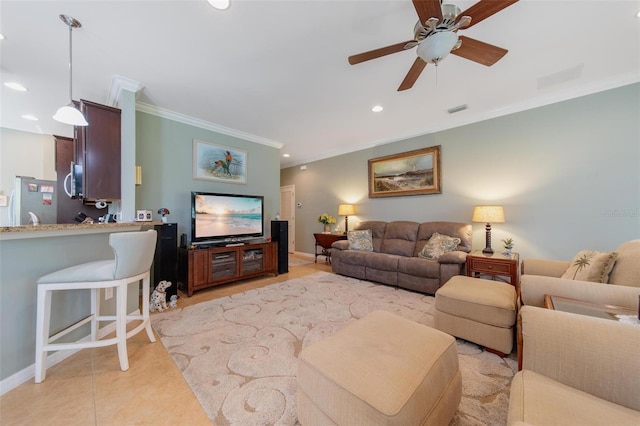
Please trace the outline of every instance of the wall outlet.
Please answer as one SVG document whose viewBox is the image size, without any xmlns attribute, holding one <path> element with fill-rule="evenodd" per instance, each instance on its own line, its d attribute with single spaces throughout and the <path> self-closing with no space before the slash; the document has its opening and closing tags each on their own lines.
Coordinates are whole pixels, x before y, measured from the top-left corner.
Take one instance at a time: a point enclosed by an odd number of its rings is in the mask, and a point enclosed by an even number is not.
<svg viewBox="0 0 640 426">
<path fill-rule="evenodd" d="M 113 298 L 113 287 L 108 287 L 104 289 L 104 300 L 108 300 L 112 298 Z"/>
</svg>

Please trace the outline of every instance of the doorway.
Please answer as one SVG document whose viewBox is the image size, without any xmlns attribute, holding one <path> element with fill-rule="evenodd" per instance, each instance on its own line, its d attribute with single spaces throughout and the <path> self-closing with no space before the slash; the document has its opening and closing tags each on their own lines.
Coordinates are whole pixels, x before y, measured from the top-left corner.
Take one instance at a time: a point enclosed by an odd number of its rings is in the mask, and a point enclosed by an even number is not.
<svg viewBox="0 0 640 426">
<path fill-rule="evenodd" d="M 288 253 L 294 253 L 295 251 L 295 185 L 289 185 L 280 187 L 280 219 L 288 221 Z"/>
</svg>

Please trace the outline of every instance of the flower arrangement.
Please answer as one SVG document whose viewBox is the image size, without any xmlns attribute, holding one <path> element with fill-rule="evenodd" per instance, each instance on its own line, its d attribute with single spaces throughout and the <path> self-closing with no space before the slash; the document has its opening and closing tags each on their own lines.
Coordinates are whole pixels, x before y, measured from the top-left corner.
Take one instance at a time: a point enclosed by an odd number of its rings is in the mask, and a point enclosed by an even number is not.
<svg viewBox="0 0 640 426">
<path fill-rule="evenodd" d="M 328 213 L 322 213 L 318 218 L 318 222 L 326 225 L 331 224 L 335 224 L 336 222 L 336 218 L 332 216 L 327 214 Z"/>
</svg>

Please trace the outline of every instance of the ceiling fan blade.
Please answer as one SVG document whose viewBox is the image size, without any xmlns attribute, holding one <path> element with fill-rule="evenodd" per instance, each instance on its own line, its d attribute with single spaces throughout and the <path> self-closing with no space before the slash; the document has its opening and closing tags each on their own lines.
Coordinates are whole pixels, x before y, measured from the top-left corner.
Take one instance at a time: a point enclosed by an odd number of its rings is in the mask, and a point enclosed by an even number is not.
<svg viewBox="0 0 640 426">
<path fill-rule="evenodd" d="M 469 28 L 478 23 L 518 1 L 519 0 L 482 0 L 480 1 L 459 14 L 456 23 L 464 16 L 469 16 L 472 18 L 471 23 L 466 27 Z"/>
<path fill-rule="evenodd" d="M 370 60 L 405 50 L 405 45 L 414 42 L 414 40 L 410 40 L 400 43 L 396 44 L 373 50 L 350 56 L 348 60 L 351 65 L 353 65 Z"/>
<path fill-rule="evenodd" d="M 483 42 L 464 36 L 459 36 L 459 40 L 461 40 L 461 46 L 457 49 L 451 51 L 450 53 L 461 57 L 490 67 L 503 57 L 508 51 L 508 50 Z"/>
<path fill-rule="evenodd" d="M 419 18 L 420 23 L 424 25 L 429 18 L 434 17 L 438 19 L 438 23 L 442 21 L 442 10 L 440 0 L 413 0 L 413 3 Z"/>
<path fill-rule="evenodd" d="M 421 58 L 417 57 L 413 64 L 411 68 L 405 77 L 405 78 L 397 90 L 398 91 L 403 91 L 412 88 L 415 83 L 427 64 Z"/>
</svg>

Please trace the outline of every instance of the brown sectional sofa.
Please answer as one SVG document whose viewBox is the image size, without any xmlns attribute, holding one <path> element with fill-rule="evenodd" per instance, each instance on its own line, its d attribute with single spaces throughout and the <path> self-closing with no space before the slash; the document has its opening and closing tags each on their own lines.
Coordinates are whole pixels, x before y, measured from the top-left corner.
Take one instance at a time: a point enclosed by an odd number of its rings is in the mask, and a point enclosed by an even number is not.
<svg viewBox="0 0 640 426">
<path fill-rule="evenodd" d="M 427 294 L 432 294 L 453 276 L 463 274 L 467 255 L 471 251 L 472 237 L 472 228 L 470 224 L 451 222 L 430 222 L 420 223 L 408 221 L 385 222 L 381 221 L 364 221 L 357 226 L 356 230 L 371 229 L 374 252 L 350 250 L 348 240 L 335 241 L 332 246 L 332 269 L 334 273 L 377 282 Z M 460 238 L 461 241 L 456 250 L 443 254 L 437 261 L 417 256 L 431 237 L 436 232 L 443 235 Z"/>
</svg>

